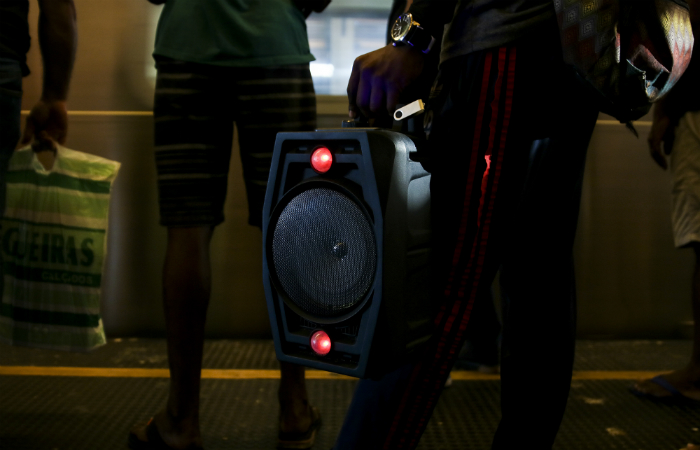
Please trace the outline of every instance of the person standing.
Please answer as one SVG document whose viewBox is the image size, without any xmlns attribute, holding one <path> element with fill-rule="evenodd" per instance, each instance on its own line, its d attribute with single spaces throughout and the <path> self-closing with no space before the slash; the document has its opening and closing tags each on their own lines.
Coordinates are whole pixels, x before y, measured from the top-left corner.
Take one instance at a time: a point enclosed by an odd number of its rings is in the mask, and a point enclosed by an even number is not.
<svg viewBox="0 0 700 450">
<path fill-rule="evenodd" d="M 432 38 L 444 27 L 439 72 L 426 108 L 425 125 L 432 167 L 431 192 L 435 262 L 434 295 L 440 310 L 435 318 L 436 331 L 419 360 L 398 369 L 379 381 L 360 380 L 334 450 L 365 449 L 415 449 L 437 402 L 450 371 L 471 326 L 471 314 L 484 299 L 500 266 L 502 283 L 511 286 L 504 311 L 501 363 L 502 417 L 493 440 L 492 449 L 532 448 L 551 449 L 566 407 L 572 373 L 575 341 L 575 296 L 572 255 L 586 152 L 599 110 L 582 87 L 578 86 L 563 62 L 556 17 L 552 0 L 414 0 L 407 13 L 396 23 L 396 37 L 406 39 L 356 59 L 348 86 L 350 115 L 376 116 L 391 112 L 409 85 L 421 74 Z"/>
<path fill-rule="evenodd" d="M 203 447 L 199 419 L 199 397 L 204 331 L 211 281 L 209 249 L 214 228 L 222 222 L 234 123 L 237 128 L 249 213 L 249 225 L 261 228 L 262 206 L 277 132 L 314 130 L 316 125 L 316 102 L 309 66 L 313 58 L 309 50 L 305 19 L 312 11 L 321 12 L 331 0 L 207 0 L 148 0 L 154 3 L 165 3 L 158 24 L 154 54 L 158 71 L 154 102 L 155 147 L 161 224 L 169 229 L 163 273 L 163 294 L 170 373 L 170 387 L 167 405 L 146 424 L 135 426 L 128 437 L 131 449 L 169 448 L 194 449 Z M 278 444 L 279 448 L 310 448 L 321 419 L 318 410 L 309 404 L 302 367 L 282 362 L 279 393 L 280 411 Z"/>
<path fill-rule="evenodd" d="M 67 102 L 69 87 L 77 46 L 77 23 L 75 6 L 72 0 L 39 0 L 39 43 L 43 66 L 43 80 L 41 97 L 31 110 L 26 121 L 24 133 L 20 132 L 20 119 L 22 95 L 22 78 L 30 73 L 26 61 L 26 54 L 30 46 L 29 26 L 28 22 L 29 0 L 3 0 L 0 4 L 0 218 L 4 215 L 6 190 L 6 175 L 10 158 L 22 135 L 20 144 L 25 145 L 32 142 L 41 159 L 55 151 L 54 143 L 64 144 L 67 138 Z M 3 293 L 3 277 L 0 277 L 0 293 Z"/>
<path fill-rule="evenodd" d="M 700 320 L 700 93 L 695 84 L 700 76 L 700 58 L 695 49 L 689 65 L 679 81 L 665 98 L 655 104 L 652 125 L 647 139 L 652 160 L 663 169 L 670 167 L 672 182 L 672 224 L 675 248 L 693 248 L 695 260 L 691 283 L 691 300 L 694 322 L 693 346 L 689 363 L 683 368 L 648 379 L 637 381 L 631 388 L 632 393 L 653 400 L 683 403 L 700 402 Z M 700 21 L 700 0 L 689 0 L 692 29 L 696 37 Z"/>
<path fill-rule="evenodd" d="M 41 97 L 31 110 L 26 120 L 25 129 L 20 143 L 20 117 L 22 93 L 22 78 L 30 73 L 26 60 L 26 54 L 30 46 L 28 18 L 29 0 L 4 0 L 0 5 L 0 174 L 2 181 L 0 185 L 0 216 L 4 210 L 5 192 L 4 178 L 10 157 L 18 143 L 24 145 L 36 140 L 38 149 L 52 148 L 51 140 L 63 145 L 67 137 L 67 102 L 69 87 L 77 46 L 77 27 L 75 6 L 72 0 L 39 0 L 39 42 L 43 65 L 43 80 Z"/>
</svg>

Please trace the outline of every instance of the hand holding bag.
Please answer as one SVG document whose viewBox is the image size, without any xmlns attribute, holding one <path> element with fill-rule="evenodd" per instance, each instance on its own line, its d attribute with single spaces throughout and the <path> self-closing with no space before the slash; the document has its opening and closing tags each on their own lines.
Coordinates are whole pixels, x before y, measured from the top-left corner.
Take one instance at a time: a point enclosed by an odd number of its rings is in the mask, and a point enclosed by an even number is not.
<svg viewBox="0 0 700 450">
<path fill-rule="evenodd" d="M 92 350 L 106 342 L 100 311 L 102 271 L 106 253 L 106 239 L 111 188 L 120 166 L 118 162 L 57 146 L 55 162 L 51 170 L 46 170 L 30 147 L 17 150 L 10 160 L 7 176 L 6 207 L 0 230 L 4 283 L 0 312 L 0 340 L 10 344 L 74 351 Z"/>
</svg>

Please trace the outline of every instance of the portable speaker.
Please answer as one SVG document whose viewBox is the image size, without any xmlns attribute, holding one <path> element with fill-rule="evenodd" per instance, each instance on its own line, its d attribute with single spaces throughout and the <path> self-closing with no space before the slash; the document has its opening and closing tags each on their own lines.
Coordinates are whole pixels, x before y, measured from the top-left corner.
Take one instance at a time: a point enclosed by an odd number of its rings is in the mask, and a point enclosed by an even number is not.
<svg viewBox="0 0 700 450">
<path fill-rule="evenodd" d="M 420 163 L 414 139 L 390 130 L 367 128 L 344 128 L 312 132 L 278 133 L 263 211 L 263 278 L 276 352 L 279 360 L 358 377 L 378 377 L 410 359 L 432 333 L 434 311 L 429 298 L 430 226 L 430 176 Z"/>
</svg>

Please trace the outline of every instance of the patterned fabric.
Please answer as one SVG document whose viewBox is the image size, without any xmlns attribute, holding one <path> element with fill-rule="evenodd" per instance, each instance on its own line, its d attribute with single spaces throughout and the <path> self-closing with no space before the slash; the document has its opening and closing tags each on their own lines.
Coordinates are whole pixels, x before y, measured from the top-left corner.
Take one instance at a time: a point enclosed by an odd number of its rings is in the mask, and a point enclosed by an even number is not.
<svg viewBox="0 0 700 450">
<path fill-rule="evenodd" d="M 398 407 L 402 413 L 395 416 L 388 435 L 384 443 L 383 449 L 415 448 L 436 403 L 456 357 L 465 339 L 465 334 L 480 284 L 483 280 L 487 247 L 494 244 L 489 240 L 496 200 L 500 198 L 499 183 L 504 161 L 512 109 L 516 70 L 516 46 L 509 46 L 487 51 L 485 55 L 484 68 L 473 136 L 467 141 L 469 160 L 458 229 L 447 277 L 443 282 L 443 302 L 435 320 L 436 332 L 429 344 L 427 355 L 415 367 L 409 377 L 406 390 Z M 485 167 L 479 166 L 480 157 L 484 159 Z"/>
<path fill-rule="evenodd" d="M 553 0 L 560 28 L 564 59 L 605 98 L 601 110 L 625 122 L 639 118 L 649 110 L 650 104 L 667 94 L 683 73 L 689 64 L 694 41 L 687 4 L 681 6 L 682 1 L 668 0 Z"/>
<path fill-rule="evenodd" d="M 233 134 L 233 124 L 236 123 L 249 210 L 249 224 L 260 227 L 262 223 L 262 208 L 276 135 L 282 131 L 308 131 L 316 128 L 316 100 L 308 64 L 252 68 L 242 67 L 224 67 L 159 58 L 154 109 L 155 133 L 155 155 L 157 168 L 161 224 L 165 226 L 184 227 L 219 224 L 224 220 L 223 207 L 226 193 Z"/>
<path fill-rule="evenodd" d="M 120 166 L 117 162 L 59 147 L 53 169 L 46 171 L 28 146 L 13 153 L 7 175 L 7 194 L 6 209 L 1 231 L 4 289 L 0 310 L 0 341 L 11 344 L 74 351 L 90 350 L 106 343 L 100 312 L 101 276 L 106 253 L 106 236 L 111 186 Z"/>
<path fill-rule="evenodd" d="M 682 248 L 692 243 L 700 243 L 700 111 L 686 112 L 675 129 L 675 136 L 669 162 L 672 177 L 671 190 L 671 214 L 674 243 L 677 248 Z"/>
</svg>

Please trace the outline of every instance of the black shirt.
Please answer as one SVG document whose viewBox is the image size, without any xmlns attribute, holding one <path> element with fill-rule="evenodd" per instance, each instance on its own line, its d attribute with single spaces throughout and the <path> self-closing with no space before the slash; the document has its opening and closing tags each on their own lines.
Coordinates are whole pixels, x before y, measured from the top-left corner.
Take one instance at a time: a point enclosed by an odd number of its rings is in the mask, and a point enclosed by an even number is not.
<svg viewBox="0 0 700 450">
<path fill-rule="evenodd" d="M 22 69 L 23 75 L 27 75 L 29 70 L 26 64 L 26 54 L 29 49 L 30 43 L 28 20 L 28 14 L 29 4 L 28 0 L 0 0 L 0 57 L 14 59 L 20 62 Z"/>
<path fill-rule="evenodd" d="M 557 22 L 552 0 L 415 0 L 409 10 L 414 14 L 416 21 L 429 30 L 434 36 L 439 35 L 438 27 L 445 27 L 442 48 L 441 61 L 480 50 L 501 46 L 524 37 L 542 25 Z"/>
</svg>

